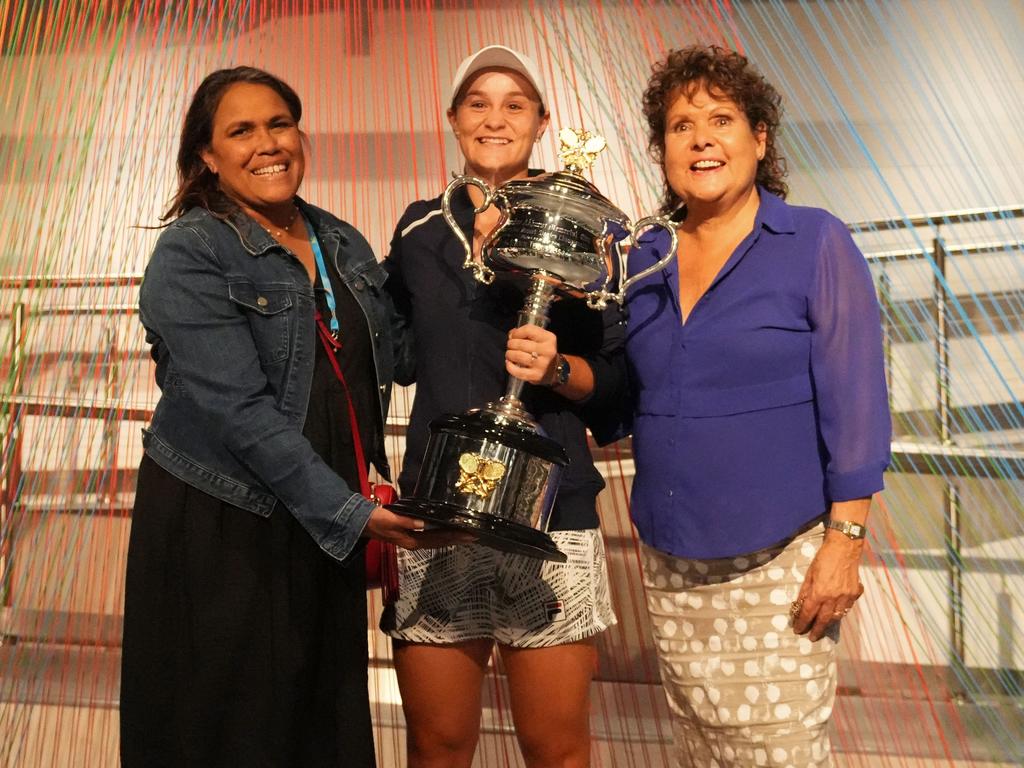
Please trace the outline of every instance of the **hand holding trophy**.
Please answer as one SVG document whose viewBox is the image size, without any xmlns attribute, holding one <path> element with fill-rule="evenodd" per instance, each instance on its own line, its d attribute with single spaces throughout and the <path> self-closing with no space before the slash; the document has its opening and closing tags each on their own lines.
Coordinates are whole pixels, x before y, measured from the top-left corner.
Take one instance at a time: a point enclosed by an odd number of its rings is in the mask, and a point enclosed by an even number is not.
<svg viewBox="0 0 1024 768">
<path fill-rule="evenodd" d="M 605 146 L 604 138 L 568 128 L 559 133 L 564 170 L 527 179 L 512 179 L 494 190 L 475 176 L 458 176 L 445 188 L 441 212 L 466 251 L 464 264 L 481 283 L 492 283 L 497 272 L 524 275 L 530 284 L 517 325 L 547 326 L 549 305 L 556 295 L 585 299 L 594 310 L 604 309 L 608 301 L 623 302 L 629 285 L 660 269 L 676 255 L 676 232 L 666 217 L 647 217 L 634 224 L 582 176 Z M 388 505 L 393 511 L 477 534 L 481 543 L 507 551 L 564 562 L 565 558 L 546 533 L 560 474 L 568 459 L 562 446 L 545 436 L 518 399 L 525 382 L 513 376 L 501 400 L 463 414 L 440 417 L 430 424 L 431 433 L 413 496 Z M 483 243 L 479 262 L 451 211 L 451 195 L 466 184 L 481 189 L 485 197 L 476 214 L 495 204 L 501 216 Z M 613 282 L 626 274 L 625 257 L 618 245 L 625 236 L 632 245 L 640 232 L 657 225 L 668 230 L 672 241 L 664 259 L 626 280 L 620 278 L 617 292 L 612 290 Z"/>
</svg>

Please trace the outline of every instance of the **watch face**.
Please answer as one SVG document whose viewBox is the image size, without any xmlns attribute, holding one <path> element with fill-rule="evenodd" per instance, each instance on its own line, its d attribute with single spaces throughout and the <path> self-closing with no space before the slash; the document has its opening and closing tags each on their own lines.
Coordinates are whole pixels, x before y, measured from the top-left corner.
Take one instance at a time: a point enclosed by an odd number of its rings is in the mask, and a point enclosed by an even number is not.
<svg viewBox="0 0 1024 768">
<path fill-rule="evenodd" d="M 566 358 L 560 355 L 556 372 L 556 380 L 559 385 L 563 385 L 566 384 L 569 378 L 570 370 L 569 364 Z"/>
<path fill-rule="evenodd" d="M 838 521 L 828 520 L 827 527 L 838 531 L 852 539 L 857 539 L 864 538 L 866 534 L 866 527 L 850 521 Z"/>
</svg>

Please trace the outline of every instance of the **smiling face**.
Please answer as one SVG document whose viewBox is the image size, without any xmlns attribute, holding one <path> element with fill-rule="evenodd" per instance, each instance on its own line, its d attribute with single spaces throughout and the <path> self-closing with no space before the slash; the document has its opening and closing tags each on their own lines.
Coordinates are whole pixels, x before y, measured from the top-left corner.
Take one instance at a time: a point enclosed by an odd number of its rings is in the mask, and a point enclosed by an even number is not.
<svg viewBox="0 0 1024 768">
<path fill-rule="evenodd" d="M 456 107 L 448 112 L 448 119 L 455 133 L 465 161 L 465 172 L 497 184 L 526 175 L 533 146 L 548 125 L 549 117 L 541 114 L 541 103 L 535 90 L 521 74 L 508 69 L 486 69 L 475 73 L 462 87 Z"/>
<path fill-rule="evenodd" d="M 236 83 L 228 88 L 221 98 L 214 116 L 210 145 L 202 153 L 203 162 L 217 175 L 221 190 L 243 208 L 269 215 L 280 209 L 290 207 L 304 175 L 304 155 L 299 128 L 286 103 L 276 91 L 264 84 Z"/>
<path fill-rule="evenodd" d="M 720 94 L 710 94 L 703 86 L 689 95 L 682 90 L 666 111 L 665 131 L 664 172 L 669 185 L 683 200 L 690 211 L 703 209 L 711 212 L 728 208 L 745 201 L 756 192 L 754 184 L 759 161 L 764 157 L 766 133 L 762 126 L 752 128 L 745 114 L 733 101 Z"/>
</svg>

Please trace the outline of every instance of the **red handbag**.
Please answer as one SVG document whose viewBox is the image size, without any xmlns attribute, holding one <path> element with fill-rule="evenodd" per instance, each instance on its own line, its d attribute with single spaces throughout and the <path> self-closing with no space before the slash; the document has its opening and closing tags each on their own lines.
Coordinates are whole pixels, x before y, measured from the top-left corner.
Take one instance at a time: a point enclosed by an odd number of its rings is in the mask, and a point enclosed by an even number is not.
<svg viewBox="0 0 1024 768">
<path fill-rule="evenodd" d="M 384 604 L 391 604 L 398 596 L 399 583 L 396 545 L 376 539 L 370 539 L 365 550 L 365 557 L 367 588 L 381 588 Z M 394 487 L 383 483 L 371 484 L 370 499 L 380 506 L 392 503 L 397 500 L 398 495 Z"/>
<path fill-rule="evenodd" d="M 346 397 L 361 493 L 379 507 L 394 502 L 397 498 L 397 492 L 392 486 L 383 483 L 371 484 L 368 477 L 368 468 L 359 432 L 356 412 L 350 392 L 335 355 L 341 344 L 328 330 L 319 312 L 316 312 L 316 321 L 318 334 Z M 366 579 L 368 589 L 380 587 L 385 604 L 391 604 L 397 597 L 399 588 L 397 558 L 397 550 L 394 544 L 370 538 L 365 551 Z"/>
</svg>

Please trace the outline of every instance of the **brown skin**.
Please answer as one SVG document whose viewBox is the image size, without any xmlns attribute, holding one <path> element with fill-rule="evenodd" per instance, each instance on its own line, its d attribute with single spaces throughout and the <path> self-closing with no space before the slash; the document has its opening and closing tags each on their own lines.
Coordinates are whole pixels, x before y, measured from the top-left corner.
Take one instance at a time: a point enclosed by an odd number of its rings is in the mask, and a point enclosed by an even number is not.
<svg viewBox="0 0 1024 768">
<path fill-rule="evenodd" d="M 302 218 L 297 216 L 294 199 L 304 175 L 305 163 L 301 132 L 286 103 L 273 88 L 258 84 L 238 83 L 225 90 L 214 116 L 210 145 L 203 150 L 202 159 L 219 180 L 220 189 L 239 206 L 242 211 L 268 230 L 302 265 L 311 282 L 315 279 L 315 260 Z M 364 535 L 411 549 L 431 547 L 473 540 L 472 536 L 424 530 L 423 521 L 397 515 L 383 508 L 375 508 L 366 524 Z"/>
<path fill-rule="evenodd" d="M 752 207 L 756 215 L 758 197 L 755 182 L 758 161 L 763 158 L 766 144 L 766 134 L 762 126 L 752 128 L 742 110 L 725 96 L 709 94 L 705 89 L 699 89 L 689 98 L 680 93 L 667 109 L 665 125 L 664 173 L 672 189 L 686 201 L 688 215 L 682 229 L 691 231 L 708 224 L 720 226 L 737 218 L 745 219 Z"/>
<path fill-rule="evenodd" d="M 301 263 L 312 282 L 315 268 L 314 259 L 301 217 L 296 216 L 294 199 L 303 178 L 305 165 L 302 135 L 285 101 L 271 88 L 259 84 L 237 83 L 225 90 L 214 116 L 210 145 L 202 152 L 202 159 L 218 178 L 220 189 L 255 221 L 275 234 L 277 238 Z"/>
<path fill-rule="evenodd" d="M 864 591 L 859 576 L 859 567 L 865 543 L 864 539 L 853 541 L 839 531 L 827 530 L 824 541 L 809 569 L 796 602 L 801 610 L 793 618 L 793 630 L 798 634 L 809 633 L 810 640 L 818 640 L 823 636 L 828 626 L 850 610 Z M 830 515 L 833 520 L 866 524 L 871 498 L 832 503 Z"/>
<path fill-rule="evenodd" d="M 759 196 L 754 183 L 758 161 L 763 157 L 766 137 L 763 129 L 753 130 L 742 111 L 733 102 L 720 96 L 715 98 L 701 88 L 690 98 L 678 96 L 667 110 L 664 159 L 665 175 L 674 191 L 687 201 L 687 218 L 678 231 L 678 252 L 680 310 L 684 322 L 737 246 L 752 229 L 759 203 Z"/>
<path fill-rule="evenodd" d="M 471 768 L 480 732 L 481 690 L 494 644 L 489 638 L 445 645 L 394 642 L 394 659 L 406 719 L 415 725 L 407 731 L 408 768 Z M 584 768 L 589 765 L 589 684 L 597 662 L 596 646 L 590 640 L 536 649 L 517 649 L 502 645 L 500 650 L 510 688 L 511 710 L 519 744 L 528 768 Z"/>
</svg>

